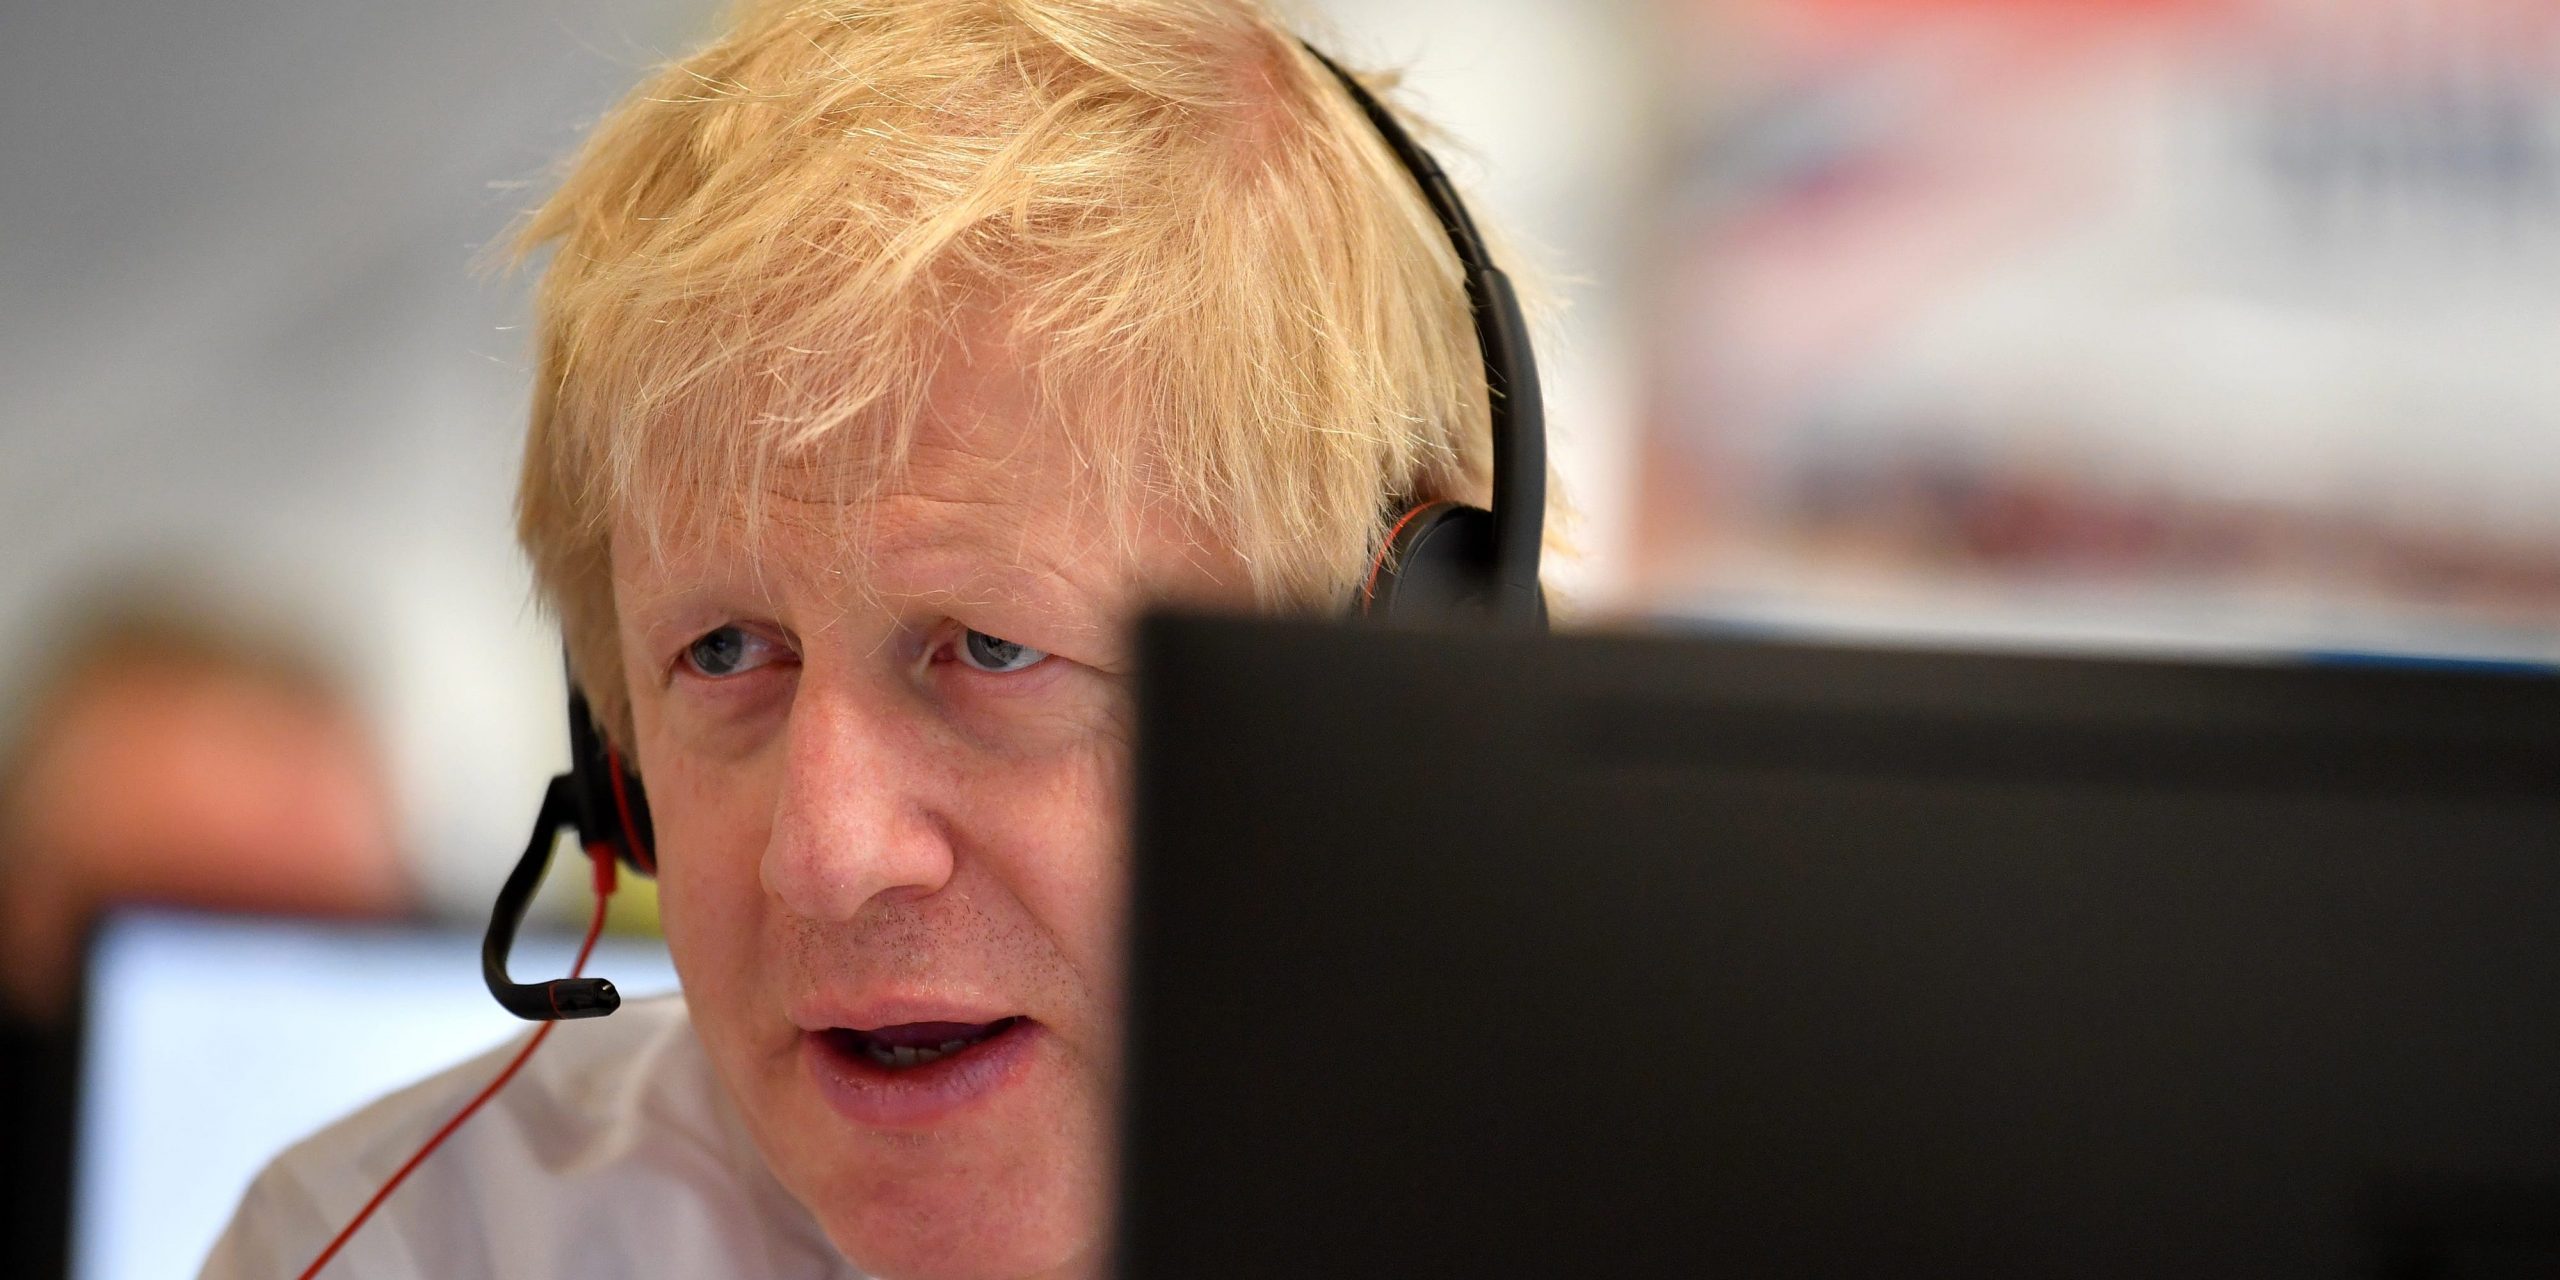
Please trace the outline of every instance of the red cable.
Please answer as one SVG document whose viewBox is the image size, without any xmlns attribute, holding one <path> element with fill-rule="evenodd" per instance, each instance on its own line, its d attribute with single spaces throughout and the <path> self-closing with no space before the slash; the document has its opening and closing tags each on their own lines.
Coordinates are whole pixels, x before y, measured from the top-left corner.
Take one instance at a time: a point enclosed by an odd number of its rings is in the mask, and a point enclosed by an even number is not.
<svg viewBox="0 0 2560 1280">
<path fill-rule="evenodd" d="M 438 1130 L 384 1184 L 298 1278 L 313 1280 L 355 1233 L 418 1166 L 516 1075 L 558 1023 L 544 1022 L 495 1079 Z M 607 900 L 616 886 L 613 856 L 607 847 L 598 843 L 585 849 L 595 865 L 596 903 L 591 921 L 569 976 L 580 976 L 604 926 Z"/>
</svg>

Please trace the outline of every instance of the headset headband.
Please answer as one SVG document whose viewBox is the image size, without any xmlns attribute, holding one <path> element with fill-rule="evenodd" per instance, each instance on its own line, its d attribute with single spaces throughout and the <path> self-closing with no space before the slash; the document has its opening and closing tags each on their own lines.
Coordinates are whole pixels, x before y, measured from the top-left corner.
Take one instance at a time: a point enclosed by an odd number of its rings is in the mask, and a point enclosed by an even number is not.
<svg viewBox="0 0 2560 1280">
<path fill-rule="evenodd" d="M 1460 263 L 1487 385 L 1493 468 L 1492 484 L 1494 607 L 1498 617 L 1533 622 L 1544 617 L 1538 582 L 1546 488 L 1545 430 L 1541 391 L 1525 320 L 1509 277 L 1492 263 L 1469 213 L 1442 169 L 1365 87 L 1325 54 L 1302 41 L 1300 46 L 1339 81 L 1417 185 L 1447 237 Z"/>
</svg>

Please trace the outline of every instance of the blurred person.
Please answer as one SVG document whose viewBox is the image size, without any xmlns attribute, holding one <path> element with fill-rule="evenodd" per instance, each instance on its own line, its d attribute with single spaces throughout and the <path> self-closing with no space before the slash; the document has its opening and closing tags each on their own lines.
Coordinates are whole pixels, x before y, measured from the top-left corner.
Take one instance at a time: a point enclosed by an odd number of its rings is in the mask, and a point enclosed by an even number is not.
<svg viewBox="0 0 2560 1280">
<path fill-rule="evenodd" d="M 0 1251 L 21 1274 L 61 1274 L 65 1259 L 72 1132 L 81 1025 L 77 1005 L 86 940 L 99 915 L 121 904 L 159 904 L 211 910 L 378 917 L 408 911 L 415 896 L 398 858 L 388 774 L 363 719 L 320 662 L 286 644 L 177 603 L 175 594 L 140 591 L 47 634 L 50 650 L 66 656 L 25 688 L 0 765 L 0 1127 L 14 1193 L 0 1214 Z"/>
<path fill-rule="evenodd" d="M 50 638 L 66 660 L 34 685 L 0 776 L 0 998 L 22 1020 L 57 1020 L 73 994 L 86 927 L 100 912 L 119 904 L 154 903 L 224 911 L 340 916 L 389 916 L 409 910 L 415 894 L 398 857 L 395 812 L 386 766 L 362 716 L 320 662 L 287 644 L 173 605 L 118 604 Z"/>
<path fill-rule="evenodd" d="M 727 35 L 669 68 L 606 117 L 520 243 L 553 251 L 536 300 L 541 359 L 520 492 L 519 531 L 597 721 L 649 790 L 664 927 L 684 993 L 570 1024 L 357 1231 L 327 1273 L 348 1276 L 875 1276 L 893 1280 L 1027 1280 L 1104 1274 L 1119 1056 L 1131 621 L 1149 601 L 1329 613 L 1344 607 L 1404 505 L 1489 497 L 1487 380 L 1449 238 L 1345 87 L 1255 0 L 906 0 L 748 6 Z M 286 1152 L 255 1182 L 204 1272 L 215 1280 L 296 1275 L 517 1051 L 512 1046 L 397 1093 Z"/>
</svg>

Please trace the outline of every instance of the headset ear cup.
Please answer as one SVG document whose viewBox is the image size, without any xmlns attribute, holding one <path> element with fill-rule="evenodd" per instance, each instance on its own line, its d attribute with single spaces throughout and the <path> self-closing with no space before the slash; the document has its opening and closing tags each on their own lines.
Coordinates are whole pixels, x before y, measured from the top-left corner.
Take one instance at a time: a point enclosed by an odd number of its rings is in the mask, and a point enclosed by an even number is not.
<svg viewBox="0 0 2560 1280">
<path fill-rule="evenodd" d="M 1360 616 L 1391 621 L 1425 621 L 1487 606 L 1494 547 L 1494 520 L 1490 511 L 1442 500 L 1408 509 L 1392 524 L 1361 587 L 1356 607 Z"/>
<path fill-rule="evenodd" d="M 570 680 L 568 713 L 572 762 L 573 816 L 581 843 L 605 843 L 617 859 L 637 873 L 655 876 L 654 826 L 640 778 L 626 764 L 600 728 L 574 679 Z"/>
<path fill-rule="evenodd" d="M 610 825 L 615 855 L 634 871 L 654 878 L 656 873 L 654 823 L 640 776 L 623 763 L 618 752 L 608 752 L 615 792 L 614 818 Z"/>
</svg>

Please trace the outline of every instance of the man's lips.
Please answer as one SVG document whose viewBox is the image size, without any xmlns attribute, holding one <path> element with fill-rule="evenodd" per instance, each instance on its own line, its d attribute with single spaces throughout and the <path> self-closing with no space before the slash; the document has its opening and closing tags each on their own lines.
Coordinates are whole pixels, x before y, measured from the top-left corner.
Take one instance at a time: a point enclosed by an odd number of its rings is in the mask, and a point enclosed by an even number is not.
<svg viewBox="0 0 2560 1280">
<path fill-rule="evenodd" d="M 1016 1015 L 983 1022 L 937 1020 L 885 1024 L 866 1028 L 839 1026 L 803 1033 L 803 1046 L 813 1078 L 825 1100 L 842 1116 L 867 1127 L 912 1129 L 932 1126 L 1003 1090 L 1032 1067 L 1045 1031 L 1038 1022 Z"/>
<path fill-rule="evenodd" d="M 794 1002 L 786 1011 L 792 1024 L 805 1032 L 815 1033 L 836 1030 L 881 1032 L 893 1027 L 943 1024 L 976 1027 L 1026 1015 L 1025 1011 L 963 998 L 947 998 L 918 993 L 880 994 L 852 1000 L 812 999 Z"/>
</svg>

